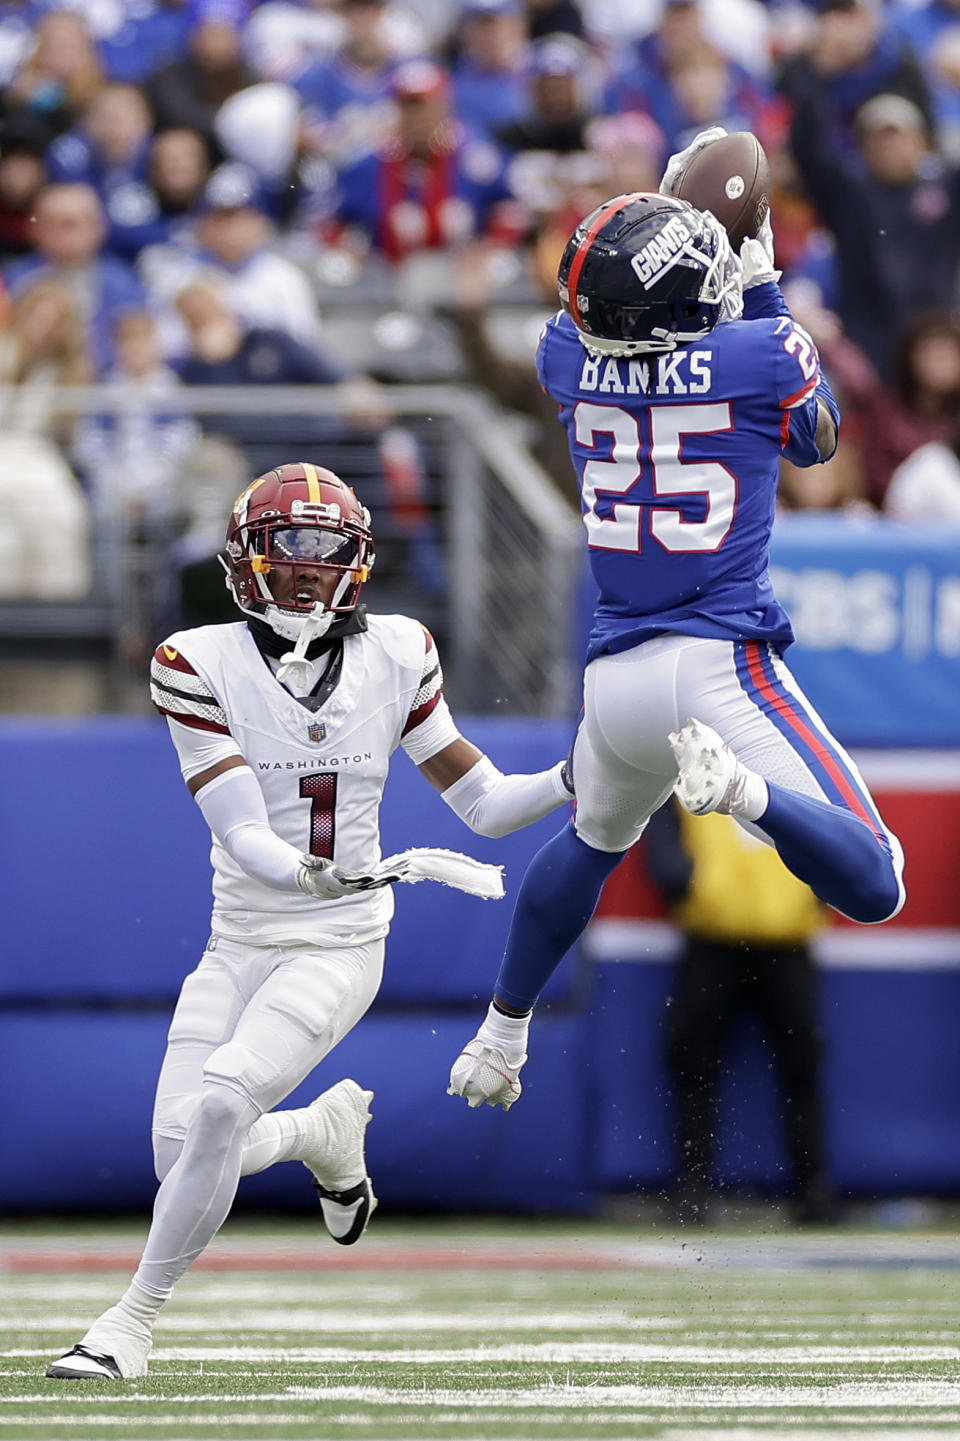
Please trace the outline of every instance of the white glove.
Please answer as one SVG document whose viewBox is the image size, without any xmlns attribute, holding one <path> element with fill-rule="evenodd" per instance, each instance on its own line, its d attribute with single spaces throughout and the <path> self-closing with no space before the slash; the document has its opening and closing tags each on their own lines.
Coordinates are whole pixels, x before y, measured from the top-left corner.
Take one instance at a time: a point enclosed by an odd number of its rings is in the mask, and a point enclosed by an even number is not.
<svg viewBox="0 0 960 1441">
<path fill-rule="evenodd" d="M 451 1069 L 447 1095 L 461 1095 L 472 1109 L 486 1102 L 490 1106 L 501 1106 L 505 1112 L 519 1098 L 522 1088 L 518 1078 L 520 1070 L 527 1059 L 526 1048 L 530 1016 L 512 1017 L 497 1011 L 492 1004 L 476 1036 L 463 1050 Z"/>
<path fill-rule="evenodd" d="M 345 872 L 331 860 L 304 854 L 298 874 L 298 884 L 305 893 L 316 899 L 325 900 L 335 899 L 376 888 L 380 888 L 400 879 L 398 874 L 381 874 L 378 867 L 377 874 L 361 874 Z"/>
<path fill-rule="evenodd" d="M 739 252 L 743 274 L 743 287 L 744 291 L 759 285 L 773 281 L 778 281 L 782 272 L 774 267 L 774 241 L 769 208 L 755 239 L 747 238 L 742 241 Z"/>
<path fill-rule="evenodd" d="M 674 195 L 684 172 L 691 159 L 700 151 L 728 133 L 722 126 L 715 126 L 700 132 L 686 148 L 670 157 L 659 186 L 660 193 L 667 195 Z"/>
</svg>

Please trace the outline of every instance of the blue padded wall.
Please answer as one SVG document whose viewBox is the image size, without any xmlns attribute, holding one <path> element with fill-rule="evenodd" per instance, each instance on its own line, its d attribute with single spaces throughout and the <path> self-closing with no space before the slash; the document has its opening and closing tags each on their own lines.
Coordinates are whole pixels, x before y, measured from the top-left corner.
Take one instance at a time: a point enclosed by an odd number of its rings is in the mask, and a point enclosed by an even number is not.
<svg viewBox="0 0 960 1441">
<path fill-rule="evenodd" d="M 823 1080 L 828 1167 L 835 1184 L 854 1193 L 948 1193 L 960 1190 L 960 1054 L 954 1040 L 955 1019 L 960 1010 L 960 972 L 829 970 L 822 973 L 821 1006 L 824 1042 Z M 675 1171 L 668 1075 L 664 1069 L 662 1019 L 670 985 L 670 964 L 597 964 L 587 1027 L 596 1129 L 595 1179 L 602 1191 L 667 1185 Z M 762 1034 L 744 1026 L 733 1039 L 728 1072 L 721 1087 L 717 1173 L 729 1184 L 780 1191 L 789 1175 L 779 1120 L 780 1104 Z"/>
<path fill-rule="evenodd" d="M 166 727 L 161 721 L 105 718 L 89 721 L 0 723 L 0 763 L 5 777 L 0 852 L 0 872 L 15 903 L 7 912 L 0 998 L 152 999 L 174 997 L 184 976 L 196 965 L 209 930 L 210 891 L 209 832 L 182 782 Z M 381 812 L 384 855 L 415 845 L 447 846 L 505 866 L 509 899 L 487 903 L 431 883 L 396 888 L 397 912 L 391 937 L 382 999 L 405 1003 L 455 1004 L 485 997 L 496 974 L 510 916 L 510 903 L 531 855 L 565 822 L 563 809 L 522 832 L 494 841 L 472 835 L 402 753 L 395 757 Z M 485 721 L 464 722 L 464 730 L 506 770 L 537 770 L 564 756 L 570 742 L 569 728 L 557 722 Z M 54 897 L 37 858 L 62 855 Z M 570 970 L 557 974 L 547 995 L 554 999 L 569 992 Z"/>
<path fill-rule="evenodd" d="M 366 1150 L 380 1202 L 401 1209 L 582 1211 L 591 1205 L 594 1193 L 587 1177 L 587 1116 L 580 1100 L 583 1028 L 576 1016 L 544 1017 L 538 1028 L 536 1054 L 525 1069 L 523 1102 L 506 1113 L 486 1107 L 476 1112 L 445 1092 L 450 1064 L 474 1030 L 472 1017 L 428 1012 L 398 1016 L 383 1011 L 368 1015 L 286 1104 L 304 1104 L 347 1073 L 377 1092 Z M 148 1208 L 155 1192 L 149 1134 L 153 1089 L 163 1052 L 167 1019 L 155 1013 L 38 1013 L 0 1015 L 0 1093 L 18 1102 L 6 1108 L 0 1159 L 0 1210 L 107 1210 Z M 307 1173 L 299 1164 L 286 1164 L 242 1181 L 239 1203 L 246 1206 L 309 1207 L 315 1204 Z"/>
</svg>

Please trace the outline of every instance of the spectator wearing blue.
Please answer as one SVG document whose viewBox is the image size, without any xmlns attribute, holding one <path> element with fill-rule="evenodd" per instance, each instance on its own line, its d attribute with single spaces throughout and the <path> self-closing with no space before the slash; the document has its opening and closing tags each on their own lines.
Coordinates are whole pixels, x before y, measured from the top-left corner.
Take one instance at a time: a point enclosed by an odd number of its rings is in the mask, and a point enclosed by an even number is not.
<svg viewBox="0 0 960 1441">
<path fill-rule="evenodd" d="M 588 48 L 573 36 L 556 34 L 535 43 L 531 48 L 529 58 L 529 86 L 527 108 L 519 120 L 498 130 L 497 139 L 507 152 L 540 151 L 565 154 L 587 150 L 585 127 L 597 109 L 592 96 L 591 54 Z"/>
<path fill-rule="evenodd" d="M 135 86 L 119 82 L 105 85 L 92 100 L 80 125 L 57 138 L 48 150 L 47 163 L 51 182 L 80 182 L 91 186 L 97 191 L 108 220 L 107 251 L 132 261 L 145 245 L 164 239 L 165 231 L 158 204 L 149 182 L 148 168 L 154 121 L 143 93 Z"/>
<path fill-rule="evenodd" d="M 894 28 L 904 39 L 922 63 L 928 63 L 933 49 L 946 32 L 960 28 L 960 0 L 895 0 L 890 9 L 890 19 Z"/>
<path fill-rule="evenodd" d="M 188 7 L 189 29 L 187 53 L 181 58 L 156 70 L 148 81 L 148 96 L 155 116 L 158 129 L 184 127 L 194 130 L 202 136 L 216 158 L 221 155 L 215 128 L 216 113 L 223 103 L 237 92 L 257 82 L 259 78 L 245 62 L 242 52 L 242 37 L 250 7 L 246 0 L 193 0 Z"/>
<path fill-rule="evenodd" d="M 638 43 L 633 52 L 633 59 L 616 74 L 605 88 L 604 107 L 611 115 L 634 110 L 646 111 L 656 120 L 672 150 L 683 149 L 696 132 L 718 123 L 729 131 L 755 128 L 768 95 L 763 85 L 707 35 L 704 12 L 697 0 L 672 0 L 665 5 L 658 29 Z"/>
<path fill-rule="evenodd" d="M 35 213 L 36 253 L 11 262 L 4 270 L 4 281 L 13 294 L 41 279 L 59 279 L 77 304 L 97 375 L 103 373 L 113 360 L 112 332 L 117 319 L 125 310 L 141 308 L 144 302 L 143 288 L 131 267 L 120 258 L 103 252 L 107 229 L 106 221 L 97 192 L 87 184 L 50 184 L 39 194 Z"/>
<path fill-rule="evenodd" d="M 350 164 L 377 149 L 389 128 L 392 114 L 391 79 L 399 61 L 385 28 L 385 0 L 340 0 L 338 11 L 345 28 L 344 39 L 330 58 L 309 66 L 295 82 L 302 104 L 302 144 L 305 152 L 327 156 L 336 164 Z"/>
<path fill-rule="evenodd" d="M 454 107 L 458 118 L 475 132 L 490 135 L 520 120 L 527 108 L 527 83 L 525 70 L 528 46 L 521 10 L 516 0 L 464 0 L 458 28 L 458 55 L 453 67 Z"/>
<path fill-rule="evenodd" d="M 144 82 L 160 66 L 178 60 L 186 49 L 189 20 L 186 6 L 158 0 L 136 0 L 136 3 L 91 7 L 91 23 L 97 26 L 95 37 L 98 55 L 105 73 L 112 80 L 133 84 Z"/>
<path fill-rule="evenodd" d="M 497 226 L 499 206 L 508 199 L 499 151 L 491 141 L 471 135 L 452 116 L 449 76 L 439 65 L 429 61 L 408 61 L 396 70 L 390 86 L 396 106 L 396 124 L 377 153 L 341 171 L 333 204 L 335 219 L 342 227 L 358 230 L 389 259 L 396 262 L 416 252 L 461 245 L 480 233 L 491 233 Z"/>
<path fill-rule="evenodd" d="M 140 269 L 156 312 L 166 313 L 178 293 L 191 281 L 201 279 L 214 286 L 244 326 L 260 326 L 280 330 L 307 347 L 318 341 L 318 318 L 315 297 L 310 282 L 298 266 L 272 248 L 274 232 L 254 173 L 240 162 L 225 162 L 212 172 L 203 193 L 194 223 L 185 234 L 175 236 L 169 244 L 150 248 L 141 256 Z M 167 325 L 165 337 L 166 354 L 177 354 L 182 339 Z"/>
</svg>

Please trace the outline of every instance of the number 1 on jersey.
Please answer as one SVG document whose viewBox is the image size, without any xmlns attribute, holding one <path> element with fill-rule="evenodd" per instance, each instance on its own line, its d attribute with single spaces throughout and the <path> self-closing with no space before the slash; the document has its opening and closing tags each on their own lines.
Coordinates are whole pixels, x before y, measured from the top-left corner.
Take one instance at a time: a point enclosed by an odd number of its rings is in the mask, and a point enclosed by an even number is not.
<svg viewBox="0 0 960 1441">
<path fill-rule="evenodd" d="M 327 859 L 333 859 L 335 834 L 335 811 L 338 775 L 329 773 L 318 773 L 301 777 L 299 783 L 299 793 L 302 798 L 311 799 L 309 854 Z"/>
<path fill-rule="evenodd" d="M 732 405 L 728 402 L 650 406 L 650 448 L 647 453 L 638 417 L 619 407 L 579 401 L 574 412 L 576 439 L 585 449 L 596 449 L 596 436 L 603 434 L 613 437 L 609 458 L 588 460 L 584 466 L 582 485 L 588 543 L 593 548 L 638 553 L 642 550 L 641 524 L 645 510 L 650 510 L 649 534 L 668 553 L 714 552 L 718 550 L 733 524 L 737 497 L 737 478 L 719 462 L 682 458 L 684 437 L 733 430 Z M 599 515 L 596 507 L 599 496 L 625 495 L 640 481 L 648 465 L 654 497 L 705 496 L 706 512 L 703 521 L 687 521 L 681 509 L 614 501 L 609 515 Z"/>
</svg>

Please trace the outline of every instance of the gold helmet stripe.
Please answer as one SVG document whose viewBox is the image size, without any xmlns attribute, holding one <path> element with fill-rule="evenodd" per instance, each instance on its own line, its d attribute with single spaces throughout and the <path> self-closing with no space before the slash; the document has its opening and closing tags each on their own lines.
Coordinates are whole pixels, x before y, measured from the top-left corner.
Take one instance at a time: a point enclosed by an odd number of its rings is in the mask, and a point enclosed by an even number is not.
<svg viewBox="0 0 960 1441">
<path fill-rule="evenodd" d="M 319 480 L 316 466 L 311 463 L 303 463 L 303 468 L 305 475 L 308 488 L 308 496 L 310 501 L 320 503 L 322 499 Z"/>
</svg>

